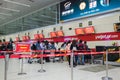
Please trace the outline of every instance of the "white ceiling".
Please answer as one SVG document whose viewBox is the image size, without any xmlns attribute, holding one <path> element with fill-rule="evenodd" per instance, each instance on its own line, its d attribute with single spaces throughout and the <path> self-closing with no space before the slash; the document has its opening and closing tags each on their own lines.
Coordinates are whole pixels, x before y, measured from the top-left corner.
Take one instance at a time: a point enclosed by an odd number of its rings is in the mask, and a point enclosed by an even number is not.
<svg viewBox="0 0 120 80">
<path fill-rule="evenodd" d="M 45 7 L 58 2 L 59 4 L 60 0 L 11 0 L 12 1 L 21 3 L 26 4 L 31 6 L 29 7 L 28 7 L 16 4 L 8 2 L 6 2 L 6 0 L 1 0 L 0 1 L 0 7 L 8 8 L 11 9 L 18 10 L 21 12 L 17 12 L 4 9 L 0 8 L 0 25 L 1 25 L 12 20 L 24 15 L 28 14 L 32 12 Z M 7 1 L 11 1 L 9 0 L 7 0 Z M 2 14 L 3 13 L 5 14 Z"/>
<path fill-rule="evenodd" d="M 57 4 L 65 0 L 0 0 L 0 35 L 5 35 L 21 31 L 23 31 L 35 28 L 42 27 L 50 25 L 52 25 L 56 24 L 56 21 L 57 23 L 59 19 L 58 19 L 59 15 L 58 10 L 59 9 Z M 56 20 L 57 17 L 58 20 Z M 18 4 L 15 4 L 16 3 Z"/>
</svg>

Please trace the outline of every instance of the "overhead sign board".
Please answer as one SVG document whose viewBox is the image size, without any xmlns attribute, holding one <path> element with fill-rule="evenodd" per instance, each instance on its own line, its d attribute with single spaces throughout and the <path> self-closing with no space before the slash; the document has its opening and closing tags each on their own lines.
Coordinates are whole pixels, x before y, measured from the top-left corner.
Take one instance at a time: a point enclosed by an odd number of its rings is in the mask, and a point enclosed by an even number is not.
<svg viewBox="0 0 120 80">
<path fill-rule="evenodd" d="M 60 3 L 60 21 L 66 21 L 76 19 L 90 16 L 103 13 L 112 11 L 116 10 L 120 10 L 120 0 L 65 0 L 65 1 Z"/>
</svg>

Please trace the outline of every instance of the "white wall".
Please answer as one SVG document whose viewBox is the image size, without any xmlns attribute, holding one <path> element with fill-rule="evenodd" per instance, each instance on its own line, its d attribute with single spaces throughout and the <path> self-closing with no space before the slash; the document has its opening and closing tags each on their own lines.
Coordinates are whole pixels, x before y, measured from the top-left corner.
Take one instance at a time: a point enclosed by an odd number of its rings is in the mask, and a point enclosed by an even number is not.
<svg viewBox="0 0 120 80">
<path fill-rule="evenodd" d="M 74 30 L 75 28 L 79 28 L 79 23 L 83 23 L 83 27 L 87 27 L 88 26 L 88 22 L 91 21 L 93 22 L 93 25 L 95 29 L 96 33 L 107 32 L 112 32 L 114 31 L 113 24 L 119 22 L 120 22 L 119 19 L 120 14 L 119 14 L 120 12 L 116 12 L 112 13 L 101 15 L 88 18 L 81 19 L 79 20 L 73 21 L 62 23 L 55 25 L 48 26 L 40 28 L 30 30 L 17 33 L 3 36 L 0 37 L 1 39 L 5 38 L 8 42 L 10 37 L 11 38 L 14 40 L 16 39 L 14 38 L 18 36 L 18 33 L 20 37 L 24 36 L 26 32 L 27 35 L 29 31 L 31 39 L 34 39 L 34 34 L 38 33 L 37 32 L 38 30 L 40 34 L 42 29 L 43 31 L 44 29 L 43 33 L 45 36 L 45 38 L 51 37 L 49 36 L 49 32 L 52 32 L 54 27 L 56 28 L 56 31 L 60 30 L 60 26 L 63 26 L 63 30 L 66 37 L 67 36 L 75 35 L 75 31 Z M 93 42 L 88 42 L 89 46 L 92 48 L 94 48 L 96 44 L 97 45 L 111 45 L 112 43 L 112 41 L 106 41 L 108 42 L 104 41 L 93 41 L 95 42 L 91 41 Z M 69 30 L 69 28 L 72 28 L 72 30 Z"/>
</svg>

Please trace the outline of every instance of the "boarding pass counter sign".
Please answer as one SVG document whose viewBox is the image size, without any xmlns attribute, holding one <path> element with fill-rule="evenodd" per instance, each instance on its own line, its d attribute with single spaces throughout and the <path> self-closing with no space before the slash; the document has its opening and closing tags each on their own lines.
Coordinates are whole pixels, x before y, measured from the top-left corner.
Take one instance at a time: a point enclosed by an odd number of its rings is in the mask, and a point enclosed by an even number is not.
<svg viewBox="0 0 120 80">
<path fill-rule="evenodd" d="M 30 43 L 16 43 L 16 52 L 21 54 L 25 54 L 30 52 L 30 45 L 31 47 Z"/>
</svg>

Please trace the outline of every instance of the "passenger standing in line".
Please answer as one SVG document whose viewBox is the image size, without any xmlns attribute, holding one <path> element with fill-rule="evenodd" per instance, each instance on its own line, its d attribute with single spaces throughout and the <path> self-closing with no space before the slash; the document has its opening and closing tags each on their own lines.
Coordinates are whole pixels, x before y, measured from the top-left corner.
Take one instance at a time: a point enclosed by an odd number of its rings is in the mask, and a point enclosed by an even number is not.
<svg viewBox="0 0 120 80">
<path fill-rule="evenodd" d="M 68 51 L 68 54 L 70 49 L 71 43 L 71 41 L 68 41 L 66 44 L 66 48 L 65 49 L 67 53 Z M 68 61 L 70 67 L 70 55 L 68 55 Z"/>
<path fill-rule="evenodd" d="M 70 50 L 73 50 L 75 53 L 78 49 L 77 42 L 76 40 L 73 40 L 70 47 Z M 74 68 L 77 64 L 78 59 L 78 55 L 72 55 L 74 56 L 73 59 L 73 66 Z M 70 60 L 69 58 L 69 62 L 70 64 Z"/>
<path fill-rule="evenodd" d="M 68 42 L 64 42 L 64 44 L 63 42 L 60 48 L 60 50 L 61 54 L 65 54 L 66 53 L 65 46 L 66 48 L 66 43 Z M 65 57 L 61 56 L 61 62 L 65 61 L 64 60 L 63 58 Z"/>
<path fill-rule="evenodd" d="M 13 44 L 12 43 L 14 42 L 10 41 L 7 45 L 7 50 L 9 51 L 13 51 Z M 12 52 L 9 53 L 10 55 L 14 53 Z"/>
<path fill-rule="evenodd" d="M 36 46 L 36 50 L 41 50 L 40 41 L 37 41 Z"/>
<path fill-rule="evenodd" d="M 56 46 L 55 48 L 55 43 L 53 42 L 52 41 L 50 45 L 51 53 L 51 54 L 55 54 Z M 53 57 L 53 62 L 55 62 L 55 57 Z"/>
<path fill-rule="evenodd" d="M 91 63 L 91 54 L 88 54 L 84 56 L 85 58 L 85 62 L 90 63 Z M 90 49 L 89 49 L 86 41 L 84 41 L 84 45 L 82 46 L 84 46 L 84 50 L 87 52 L 90 52 Z"/>
<path fill-rule="evenodd" d="M 79 52 L 83 52 L 84 48 L 84 44 L 82 42 L 84 41 L 80 40 L 79 41 L 78 48 Z M 80 63 L 82 65 L 86 64 L 84 62 L 84 53 L 80 55 L 81 60 Z"/>
<path fill-rule="evenodd" d="M 44 53 L 46 54 L 50 54 L 50 43 L 48 41 L 44 41 L 44 45 L 45 51 Z M 45 57 L 45 61 L 47 62 L 51 62 L 50 61 L 49 57 Z"/>
</svg>

